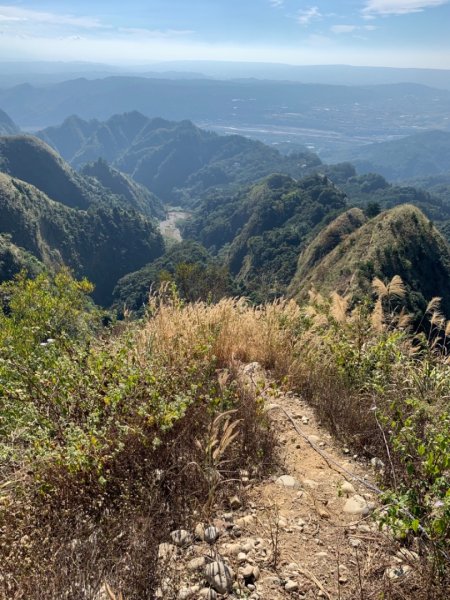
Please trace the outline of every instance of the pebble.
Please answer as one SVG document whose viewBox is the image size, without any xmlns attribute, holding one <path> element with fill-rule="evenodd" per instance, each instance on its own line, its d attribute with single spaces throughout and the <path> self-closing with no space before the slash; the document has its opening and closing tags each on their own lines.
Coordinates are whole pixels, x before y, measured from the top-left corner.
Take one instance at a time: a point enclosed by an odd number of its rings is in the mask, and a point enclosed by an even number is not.
<svg viewBox="0 0 450 600">
<path fill-rule="evenodd" d="M 199 592 L 200 588 L 199 586 L 192 586 L 194 587 L 180 589 L 179 593 L 178 594 L 178 599 L 181 600 L 186 600 L 190 598 L 192 598 Z"/>
<path fill-rule="evenodd" d="M 173 542 L 176 546 L 180 547 L 184 547 L 188 546 L 193 543 L 192 537 L 190 533 L 185 530 L 181 529 L 173 531 L 170 535 Z"/>
<path fill-rule="evenodd" d="M 204 541 L 211 545 L 215 543 L 215 542 L 219 537 L 220 533 L 218 529 L 217 528 L 213 526 L 208 526 L 204 531 Z"/>
<path fill-rule="evenodd" d="M 202 588 L 199 593 L 199 597 L 206 600 L 216 600 L 218 596 L 216 591 L 214 589 L 210 588 Z"/>
<path fill-rule="evenodd" d="M 242 507 L 242 503 L 238 496 L 235 495 L 229 499 L 229 505 L 233 510 L 237 510 Z"/>
<path fill-rule="evenodd" d="M 176 554 L 176 547 L 172 544 L 167 543 L 163 543 L 159 545 L 158 550 L 158 558 L 161 559 L 168 559 L 172 557 Z"/>
<path fill-rule="evenodd" d="M 203 557 L 199 557 L 193 559 L 188 562 L 187 566 L 189 570 L 193 571 L 197 570 L 201 568 L 205 565 L 205 558 Z"/>
<path fill-rule="evenodd" d="M 205 576 L 209 584 L 220 594 L 226 594 L 232 590 L 235 576 L 231 568 L 222 561 L 215 561 L 208 564 L 205 569 Z"/>
<path fill-rule="evenodd" d="M 392 580 L 402 578 L 400 577 L 404 577 L 413 569 L 408 565 L 403 565 L 403 564 L 398 566 L 389 568 L 385 571 L 387 577 Z"/>
<path fill-rule="evenodd" d="M 345 504 L 343 508 L 343 512 L 349 514 L 354 515 L 358 515 L 367 516 L 370 511 L 369 507 L 366 501 L 363 497 L 358 495 L 354 495 L 354 496 L 348 499 Z"/>
<path fill-rule="evenodd" d="M 356 491 L 354 487 L 350 482 L 344 481 L 339 487 L 339 491 L 344 494 L 348 496 L 352 495 L 356 493 Z"/>
<path fill-rule="evenodd" d="M 278 478 L 275 483 L 280 486 L 287 488 L 295 489 L 299 489 L 301 487 L 299 482 L 293 477 L 289 475 L 283 475 L 279 477 Z"/>
<path fill-rule="evenodd" d="M 293 592 L 298 590 L 299 588 L 299 586 L 297 582 L 290 580 L 288 580 L 285 585 L 284 588 L 287 592 Z"/>
</svg>

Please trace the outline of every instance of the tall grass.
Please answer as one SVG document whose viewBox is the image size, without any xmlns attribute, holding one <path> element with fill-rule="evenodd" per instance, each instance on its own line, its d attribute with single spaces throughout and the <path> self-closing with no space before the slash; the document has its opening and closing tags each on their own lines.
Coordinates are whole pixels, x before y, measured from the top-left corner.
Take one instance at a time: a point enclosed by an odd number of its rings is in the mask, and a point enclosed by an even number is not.
<svg viewBox="0 0 450 600">
<path fill-rule="evenodd" d="M 240 468 L 263 474 L 273 461 L 273 438 L 258 391 L 238 384 L 240 364 L 258 361 L 279 385 L 297 391 L 313 405 L 328 428 L 361 455 L 383 460 L 386 495 L 384 522 L 406 545 L 418 540 L 424 562 L 432 573 L 432 592 L 437 598 L 448 582 L 447 562 L 450 533 L 450 438 L 448 402 L 450 387 L 447 352 L 449 327 L 438 311 L 438 301 L 434 298 L 423 321 L 427 333 L 410 331 L 410 319 L 401 308 L 405 293 L 400 279 L 374 283 L 374 298 L 355 305 L 352 299 L 333 294 L 327 299 L 314 292 L 305 306 L 286 299 L 256 307 L 241 299 L 224 299 L 212 306 L 206 303 L 184 304 L 172 289 L 151 297 L 146 316 L 141 322 L 123 324 L 97 335 L 89 334 L 96 317 L 91 309 L 81 311 L 84 290 L 64 279 L 60 282 L 21 280 L 2 289 L 7 308 L 2 315 L 0 366 L 3 441 L 0 456 L 3 479 L 0 490 L 1 560 L 5 572 L 0 587 L 5 598 L 92 599 L 105 579 L 129 600 L 151 598 L 158 581 L 155 549 L 173 527 L 188 523 L 194 512 L 206 514 L 232 490 Z M 59 321 L 35 318 L 37 314 L 59 315 Z"/>
</svg>

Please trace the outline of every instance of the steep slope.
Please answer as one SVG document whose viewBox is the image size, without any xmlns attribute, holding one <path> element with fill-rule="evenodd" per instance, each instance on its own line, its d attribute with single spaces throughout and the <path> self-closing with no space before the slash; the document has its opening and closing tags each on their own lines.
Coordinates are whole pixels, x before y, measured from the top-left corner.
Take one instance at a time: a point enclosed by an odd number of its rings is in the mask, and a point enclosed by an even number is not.
<svg viewBox="0 0 450 600">
<path fill-rule="evenodd" d="M 243 293 L 249 293 L 256 301 L 283 294 L 294 273 L 298 256 L 312 230 L 346 206 L 345 196 L 325 177 L 319 176 L 308 177 L 298 182 L 287 175 L 275 174 L 231 197 L 217 195 L 200 204 L 193 218 L 184 227 L 184 236 L 196 239 L 215 252 L 229 243 L 229 248 L 221 252 L 231 272 L 241 284 Z"/>
<path fill-rule="evenodd" d="M 193 301 L 202 300 L 217 301 L 228 292 L 231 292 L 231 282 L 228 271 L 200 244 L 191 240 L 170 246 L 164 255 L 134 273 L 129 273 L 119 280 L 114 291 L 114 304 L 120 312 L 124 307 L 138 313 L 142 313 L 145 306 L 148 302 L 149 292 L 158 288 L 162 282 L 174 281 L 183 300 Z"/>
<path fill-rule="evenodd" d="M 11 279 L 20 272 L 25 270 L 29 276 L 33 277 L 44 270 L 45 266 L 30 253 L 12 243 L 10 234 L 0 234 L 0 282 L 6 281 Z"/>
<path fill-rule="evenodd" d="M 137 269 L 161 255 L 163 251 L 163 242 L 159 232 L 151 221 L 135 211 L 125 209 L 117 205 L 110 207 L 103 205 L 93 206 L 88 211 L 76 210 L 49 199 L 45 194 L 30 184 L 0 173 L 0 216 L 1 232 L 10 234 L 13 244 L 22 247 L 49 267 L 65 264 L 72 268 L 77 276 L 86 276 L 95 284 L 94 299 L 101 304 L 109 304 L 114 286 L 119 278 L 129 272 Z"/>
<path fill-rule="evenodd" d="M 144 186 L 137 183 L 130 177 L 111 167 L 103 160 L 103 159 L 99 159 L 94 163 L 90 163 L 84 166 L 81 171 L 82 175 L 93 177 L 104 187 L 116 195 L 121 197 L 129 206 L 142 213 L 155 218 L 164 218 L 165 214 L 164 208 L 160 199 L 152 193 Z"/>
<path fill-rule="evenodd" d="M 357 169 L 361 173 L 375 172 L 381 174 L 389 180 L 394 181 L 400 181 L 418 177 L 422 177 L 450 172 L 450 131 L 441 131 L 436 130 L 418 133 L 396 140 L 373 144 L 359 148 L 357 152 L 352 152 L 346 158 L 354 163 Z"/>
<path fill-rule="evenodd" d="M 312 287 L 322 292 L 336 290 L 341 293 L 354 292 L 370 292 L 372 279 L 376 276 L 388 281 L 395 275 L 400 275 L 407 287 L 412 293 L 411 309 L 424 311 L 427 302 L 433 297 L 438 296 L 443 298 L 443 310 L 450 315 L 450 247 L 440 233 L 418 208 L 409 205 L 403 205 L 382 213 L 343 236 L 342 241 L 332 249 L 318 262 L 311 262 L 310 257 L 318 247 L 324 247 L 321 241 L 329 235 L 332 229 L 342 229 L 334 222 L 300 255 L 297 272 L 289 289 L 290 295 L 303 298 Z"/>
<path fill-rule="evenodd" d="M 20 131 L 18 127 L 6 113 L 2 110 L 0 110 L 0 135 L 9 135 L 16 134 Z"/>
<path fill-rule="evenodd" d="M 318 157 L 308 151 L 287 157 L 281 155 L 278 151 L 263 144 L 237 135 L 223 136 L 198 128 L 189 121 L 172 122 L 161 119 L 149 119 L 136 112 L 115 116 L 103 123 L 96 122 L 84 123 L 84 129 L 89 135 L 79 135 L 82 128 L 78 118 L 75 127 L 73 118 L 58 128 L 50 128 L 39 133 L 40 137 L 53 145 L 75 168 L 102 157 L 115 167 L 131 176 L 167 202 L 187 204 L 210 188 L 229 188 L 253 182 L 274 172 L 286 173 L 296 177 L 302 176 L 321 163 Z M 70 152 L 63 154 L 68 147 Z"/>
<path fill-rule="evenodd" d="M 73 170 L 57 153 L 41 140 L 32 136 L 19 135 L 13 136 L 0 137 L 0 171 L 8 174 L 12 177 L 25 181 L 39 189 L 54 200 L 71 207 L 87 209 L 91 204 L 109 199 L 110 193 L 99 184 L 80 175 Z"/>
<path fill-rule="evenodd" d="M 348 236 L 364 224 L 367 220 L 362 210 L 358 208 L 352 208 L 340 215 L 321 231 L 318 234 L 302 253 L 300 257 L 295 275 L 295 279 L 292 284 L 293 285 L 304 280 L 316 265 L 331 252 Z"/>
</svg>

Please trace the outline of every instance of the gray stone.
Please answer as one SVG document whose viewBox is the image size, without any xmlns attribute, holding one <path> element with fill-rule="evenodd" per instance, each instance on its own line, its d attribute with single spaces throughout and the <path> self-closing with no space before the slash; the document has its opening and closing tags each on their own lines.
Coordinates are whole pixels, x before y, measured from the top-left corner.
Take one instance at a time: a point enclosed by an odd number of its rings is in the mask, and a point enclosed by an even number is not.
<svg viewBox="0 0 450 600">
<path fill-rule="evenodd" d="M 234 577 L 235 579 L 234 573 L 230 567 L 221 561 L 215 561 L 208 564 L 205 569 L 205 575 L 208 582 L 219 594 L 225 594 L 231 591 L 233 587 Z"/>
<path fill-rule="evenodd" d="M 181 588 L 178 594 L 178 599 L 181 600 L 187 600 L 196 596 L 200 589 L 200 587 L 198 586 L 193 586 L 189 588 Z"/>
<path fill-rule="evenodd" d="M 217 593 L 214 589 L 210 588 L 203 588 L 199 593 L 199 597 L 206 600 L 216 600 L 218 596 L 217 597 Z"/>
<path fill-rule="evenodd" d="M 181 529 L 173 531 L 170 535 L 173 542 L 176 546 L 181 547 L 186 547 L 192 544 L 192 535 L 188 531 Z"/>
<path fill-rule="evenodd" d="M 278 477 L 278 478 L 275 483 L 280 486 L 287 488 L 295 489 L 299 489 L 301 487 L 298 481 L 293 477 L 289 475 L 285 475 Z"/>
<path fill-rule="evenodd" d="M 215 542 L 219 537 L 220 533 L 218 529 L 217 528 L 213 526 L 208 526 L 204 531 L 204 541 L 211 545 L 215 543 Z"/>
<path fill-rule="evenodd" d="M 356 491 L 354 487 L 350 482 L 344 481 L 339 487 L 340 492 L 348 496 L 352 495 L 356 493 Z"/>
<path fill-rule="evenodd" d="M 198 523 L 195 528 L 194 531 L 194 535 L 197 540 L 205 541 L 204 540 L 205 532 L 205 527 L 203 523 Z"/>
<path fill-rule="evenodd" d="M 205 565 L 205 559 L 202 555 L 201 557 L 195 558 L 191 560 L 187 563 L 187 566 L 189 570 L 193 571 L 197 570 L 201 568 Z"/>
<path fill-rule="evenodd" d="M 171 558 L 175 555 L 177 551 L 176 547 L 172 544 L 167 543 L 163 543 L 159 545 L 158 550 L 158 558 L 161 560 L 167 560 Z"/>
</svg>

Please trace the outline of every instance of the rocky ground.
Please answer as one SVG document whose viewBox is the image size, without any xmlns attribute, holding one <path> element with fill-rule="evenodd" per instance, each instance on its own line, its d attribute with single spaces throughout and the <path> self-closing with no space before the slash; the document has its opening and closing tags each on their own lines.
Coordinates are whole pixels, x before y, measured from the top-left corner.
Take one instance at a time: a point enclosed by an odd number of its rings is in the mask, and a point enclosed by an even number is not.
<svg viewBox="0 0 450 600">
<path fill-rule="evenodd" d="M 156 597 L 187 599 L 241 598 L 275 600 L 286 598 L 368 599 L 395 597 L 390 593 L 412 575 L 417 554 L 404 550 L 379 529 L 374 517 L 379 509 L 375 481 L 376 460 L 373 466 L 351 456 L 348 449 L 337 444 L 316 420 L 312 409 L 294 394 L 279 394 L 267 400 L 274 429 L 277 433 L 280 462 L 280 472 L 264 481 L 252 481 L 252 473 L 241 472 L 241 494 L 229 498 L 227 510 L 218 513 L 206 523 L 198 523 L 192 531 L 182 529 L 172 532 L 170 539 L 159 546 L 159 560 L 163 578 Z M 249 365 L 243 375 L 253 381 L 257 366 Z"/>
</svg>

